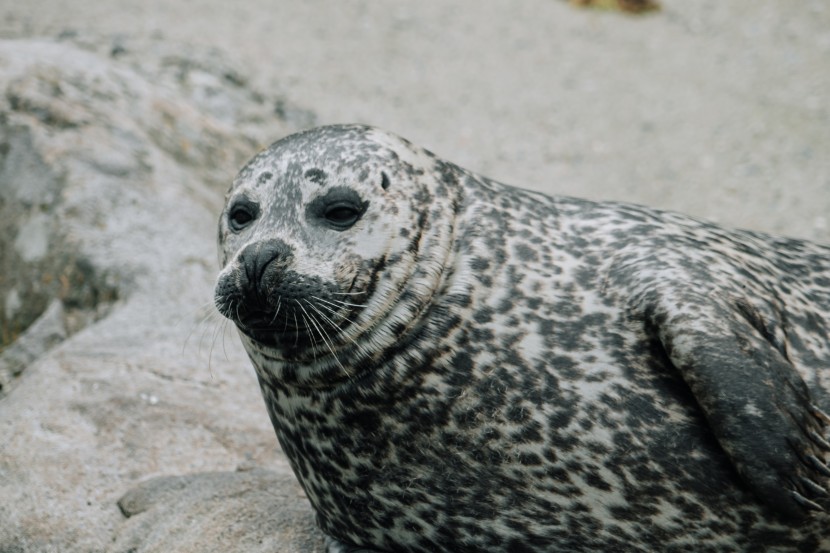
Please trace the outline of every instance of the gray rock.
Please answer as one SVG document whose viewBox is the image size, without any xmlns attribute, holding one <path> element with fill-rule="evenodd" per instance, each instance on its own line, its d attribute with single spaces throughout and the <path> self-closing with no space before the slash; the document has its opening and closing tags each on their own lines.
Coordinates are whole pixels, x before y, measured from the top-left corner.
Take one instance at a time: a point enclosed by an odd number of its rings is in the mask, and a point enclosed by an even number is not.
<svg viewBox="0 0 830 553">
<path fill-rule="evenodd" d="M 214 534 L 217 551 L 234 551 L 230 544 L 301 544 L 297 532 L 313 537 L 307 503 L 297 492 L 284 458 L 279 454 L 249 363 L 212 308 L 212 286 L 215 275 L 215 220 L 223 193 L 239 165 L 258 147 L 262 136 L 274 137 L 297 130 L 272 112 L 276 100 L 250 90 L 243 77 L 224 78 L 221 58 L 209 65 L 178 49 L 173 59 L 159 43 L 140 47 L 125 40 L 117 56 L 111 54 L 111 43 L 78 38 L 64 41 L 0 40 L 0 316 L 3 344 L 0 365 L 0 552 L 103 552 L 122 545 L 142 551 L 207 551 L 200 540 Z M 196 472 L 220 473 L 185 478 L 180 494 L 147 494 L 146 508 L 127 519 L 116 503 L 129 490 L 147 478 Z M 226 473 L 240 465 L 268 467 L 272 472 Z M 191 540 L 165 532 L 186 522 Z M 210 511 L 190 502 L 213 492 Z M 238 517 L 249 500 L 252 508 L 244 518 Z"/>
<path fill-rule="evenodd" d="M 179 477 L 161 477 L 143 483 L 120 499 L 119 505 L 129 521 L 120 528 L 110 553 L 165 553 L 173 551 L 191 551 L 205 553 L 309 553 L 323 550 L 323 541 L 316 530 L 312 510 L 293 474 L 283 474 L 257 469 L 244 472 L 203 473 Z"/>
<path fill-rule="evenodd" d="M 11 384 L 20 374 L 24 368 L 53 347 L 67 338 L 67 331 L 66 316 L 61 301 L 55 298 L 49 305 L 42 315 L 18 338 L 5 349 L 0 356 L 0 392 L 10 389 Z M 14 290 L 7 295 L 7 306 L 21 301 Z M 10 311 L 17 312 L 16 308 Z M 8 300 L 16 298 L 13 302 Z"/>
</svg>

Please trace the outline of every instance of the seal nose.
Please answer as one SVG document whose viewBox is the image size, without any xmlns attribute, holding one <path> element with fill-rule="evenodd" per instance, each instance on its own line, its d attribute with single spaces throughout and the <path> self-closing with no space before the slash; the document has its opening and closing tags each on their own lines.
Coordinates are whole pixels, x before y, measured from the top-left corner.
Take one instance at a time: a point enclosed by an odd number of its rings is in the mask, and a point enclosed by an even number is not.
<svg viewBox="0 0 830 553">
<path fill-rule="evenodd" d="M 282 240 L 274 239 L 248 244 L 240 254 L 239 261 L 244 273 L 245 286 L 252 292 L 256 291 L 263 297 L 267 296 L 267 288 L 272 287 L 280 274 L 287 266 L 293 256 L 292 248 Z"/>
</svg>

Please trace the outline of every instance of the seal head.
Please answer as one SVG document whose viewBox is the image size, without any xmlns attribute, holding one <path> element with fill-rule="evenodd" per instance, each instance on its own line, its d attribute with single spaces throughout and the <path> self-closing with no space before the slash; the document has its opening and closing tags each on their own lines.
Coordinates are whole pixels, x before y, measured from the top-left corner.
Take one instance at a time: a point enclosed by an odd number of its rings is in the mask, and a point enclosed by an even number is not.
<svg viewBox="0 0 830 553">
<path fill-rule="evenodd" d="M 411 147 L 410 143 L 365 127 L 334 126 L 298 134 L 279 141 L 250 161 L 234 181 L 219 221 L 220 262 L 224 266 L 217 283 L 215 301 L 220 313 L 236 322 L 247 347 L 283 362 L 276 376 L 283 382 L 322 388 L 346 378 L 354 378 L 362 361 L 384 354 L 410 327 L 418 325 L 424 308 L 447 279 L 458 191 L 443 182 L 444 175 L 429 176 L 417 167 L 434 164 L 429 153 Z"/>
</svg>

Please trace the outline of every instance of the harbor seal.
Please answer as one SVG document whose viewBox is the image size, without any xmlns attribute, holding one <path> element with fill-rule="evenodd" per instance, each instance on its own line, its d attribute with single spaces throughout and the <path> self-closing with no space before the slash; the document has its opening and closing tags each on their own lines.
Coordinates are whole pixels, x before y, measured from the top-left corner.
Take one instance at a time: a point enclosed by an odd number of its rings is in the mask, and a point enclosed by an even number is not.
<svg viewBox="0 0 830 553">
<path fill-rule="evenodd" d="M 216 308 L 235 323 L 257 374 L 268 412 L 283 450 L 331 540 L 330 550 L 408 551 L 830 551 L 827 426 L 830 403 L 830 247 L 723 228 L 682 215 L 621 203 L 599 203 L 526 191 L 479 176 L 391 134 L 363 126 L 329 126 L 287 136 L 253 158 L 235 178 L 219 221 L 220 270 L 215 291 Z"/>
</svg>

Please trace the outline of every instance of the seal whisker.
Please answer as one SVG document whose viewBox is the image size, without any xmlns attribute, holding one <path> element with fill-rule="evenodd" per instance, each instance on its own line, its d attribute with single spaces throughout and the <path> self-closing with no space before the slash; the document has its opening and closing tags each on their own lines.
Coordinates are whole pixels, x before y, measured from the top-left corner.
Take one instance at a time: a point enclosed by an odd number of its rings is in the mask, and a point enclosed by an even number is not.
<svg viewBox="0 0 830 553">
<path fill-rule="evenodd" d="M 329 350 L 338 366 L 349 374 L 346 368 L 342 365 L 331 344 L 326 337 L 326 334 L 320 324 L 316 319 L 313 314 L 306 311 L 304 307 L 300 303 L 300 307 L 308 317 L 313 327 L 317 329 L 323 342 Z M 307 300 L 305 300 L 310 307 L 314 306 Z"/>
<path fill-rule="evenodd" d="M 364 305 L 351 303 L 340 300 L 334 299 L 328 300 L 314 296 L 313 297 L 319 301 L 336 307 L 337 306 L 360 307 L 364 307 Z"/>
<path fill-rule="evenodd" d="M 183 342 L 182 353 L 185 352 L 187 344 L 195 331 L 212 318 L 222 319 L 221 315 L 218 311 L 218 307 L 212 299 L 205 302 L 201 305 L 191 310 L 188 310 L 175 317 L 174 326 L 178 326 L 195 316 L 197 321 L 189 325 L 189 330 Z"/>
<path fill-rule="evenodd" d="M 312 300 L 313 299 L 324 305 L 319 305 L 320 309 L 325 309 L 333 316 L 338 315 L 340 311 L 335 304 L 324 299 L 320 298 L 316 296 L 311 296 Z M 355 322 L 348 317 L 342 314 L 342 319 L 346 321 L 351 324 L 355 324 Z M 336 328 L 338 325 L 329 319 L 331 322 L 331 326 Z M 354 305 L 352 304 L 344 304 L 345 305 Z"/>
<path fill-rule="evenodd" d="M 325 309 L 325 311 L 334 316 L 339 315 L 340 311 L 335 305 L 317 296 L 311 295 L 310 299 L 316 300 L 314 301 L 319 304 L 319 309 Z M 335 327 L 338 325 L 334 325 Z"/>
<path fill-rule="evenodd" d="M 203 327 L 199 340 L 198 351 L 201 356 L 203 349 L 205 341 L 209 333 L 211 337 L 211 343 L 214 339 L 215 331 L 215 327 L 211 328 L 211 327 L 207 318 L 204 322 Z M 223 325 L 229 319 L 222 318 L 222 320 L 216 320 L 216 325 L 219 326 L 220 321 Z M 209 360 L 212 353 L 212 347 L 209 351 Z"/>
<path fill-rule="evenodd" d="M 212 367 L 212 358 L 217 336 L 221 333 L 223 337 L 223 352 L 224 350 L 224 336 L 225 322 L 220 323 L 222 324 L 217 324 L 214 329 L 211 341 L 211 346 L 209 350 L 208 357 L 208 367 L 211 378 L 214 378 L 214 375 Z M 224 351 L 226 359 L 227 359 L 227 353 Z"/>
<path fill-rule="evenodd" d="M 322 318 L 324 322 L 327 322 L 332 329 L 337 329 L 338 327 L 336 323 L 316 306 L 312 302 L 307 302 L 310 308 L 314 310 Z M 360 351 L 364 351 L 360 345 L 351 337 L 347 335 L 343 336 Z"/>
<path fill-rule="evenodd" d="M 317 348 L 316 339 L 314 335 L 313 328 L 307 318 L 305 314 L 300 314 L 301 319 L 302 319 L 307 330 L 307 333 L 312 343 L 311 351 L 314 359 L 316 362 L 316 356 Z M 304 309 L 299 304 L 298 302 L 299 309 Z M 299 335 L 299 329 L 296 334 Z"/>
<path fill-rule="evenodd" d="M 279 314 L 281 305 L 281 297 L 278 297 L 277 306 L 274 316 L 270 322 L 270 326 L 273 326 L 275 323 Z"/>
<path fill-rule="evenodd" d="M 229 321 L 227 319 L 221 323 L 221 329 L 220 333 L 221 335 L 223 353 L 227 361 L 229 359 L 227 353 L 226 347 L 225 338 L 227 334 L 228 323 Z"/>
<path fill-rule="evenodd" d="M 370 352 L 362 345 L 357 342 L 353 337 L 346 334 L 340 334 L 344 337 L 352 344 L 359 353 L 364 355 L 369 356 Z M 313 309 L 334 329 L 338 328 L 337 324 L 327 316 L 316 306 L 310 302 L 307 302 L 309 306 Z M 346 318 L 350 323 L 354 324 L 353 322 Z"/>
<path fill-rule="evenodd" d="M 209 329 L 209 323 L 211 320 L 211 316 L 204 316 L 195 324 L 193 326 L 189 332 L 182 345 L 182 349 L 181 353 L 184 354 L 191 338 L 198 328 L 200 334 L 199 341 L 197 348 L 197 353 L 201 355 L 201 348 L 205 332 Z"/>
<path fill-rule="evenodd" d="M 214 302 L 213 301 L 209 301 L 194 310 L 195 313 L 202 312 L 196 323 L 192 325 L 182 345 L 182 355 L 184 355 L 189 341 L 197 329 L 208 323 L 211 319 L 222 320 L 228 320 L 220 315 Z"/>
<path fill-rule="evenodd" d="M 321 310 L 324 306 L 318 306 L 307 299 L 305 301 L 306 305 L 316 313 L 320 318 L 317 322 L 320 323 L 326 323 L 327 326 L 333 330 L 339 330 L 339 326 L 327 315 Z M 315 299 L 313 295 L 311 299 Z"/>
</svg>

